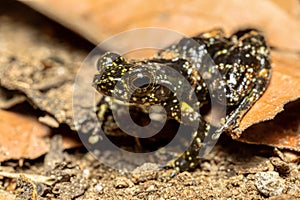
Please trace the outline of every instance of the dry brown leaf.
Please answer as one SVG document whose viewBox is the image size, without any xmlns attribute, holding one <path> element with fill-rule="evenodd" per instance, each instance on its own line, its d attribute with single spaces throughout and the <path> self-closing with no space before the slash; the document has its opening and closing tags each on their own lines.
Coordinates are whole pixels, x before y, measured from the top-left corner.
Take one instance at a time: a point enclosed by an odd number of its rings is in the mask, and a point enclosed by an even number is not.
<svg viewBox="0 0 300 200">
<path fill-rule="evenodd" d="M 2 110 L 0 108 L 0 129 L 1 133 L 0 148 L 0 162 L 5 160 L 12 159 L 17 159 L 26 158 L 33 159 L 38 157 L 49 151 L 49 141 L 51 133 L 50 128 L 40 123 L 35 119 L 31 117 L 16 113 Z M 69 138 L 64 138 L 64 148 L 70 148 L 78 145 L 78 143 L 73 141 Z"/>
<path fill-rule="evenodd" d="M 279 7 L 285 11 L 286 13 L 290 15 L 294 18 L 298 20 L 300 20 L 300 1 L 298 0 L 284 0 L 286 1 L 278 0 L 270 0 L 274 3 Z"/>
<path fill-rule="evenodd" d="M 92 42 L 96 44 L 113 35 L 123 31 L 135 28 L 152 27 L 161 27 L 176 30 L 190 36 L 213 27 L 223 27 L 227 32 L 231 32 L 242 27 L 256 27 L 264 31 L 271 45 L 281 48 L 300 51 L 300 42 L 299 38 L 300 32 L 300 22 L 269 0 L 246 0 L 242 1 L 238 0 L 218 0 L 208 1 L 204 0 L 194 1 L 189 1 L 175 0 L 171 2 L 166 0 L 141 1 L 131 0 L 126 1 L 108 0 L 102 1 L 88 0 L 84 1 L 62 0 L 48 0 L 30 1 L 20 0 L 24 3 L 47 15 L 80 34 Z"/>
<path fill-rule="evenodd" d="M 257 124 L 247 129 L 238 140 L 243 142 L 255 144 L 264 144 L 280 148 L 283 148 L 291 150 L 300 151 L 300 100 L 289 104 L 285 107 L 286 111 L 281 113 L 276 116 L 274 120 Z"/>
<path fill-rule="evenodd" d="M 0 125 L 1 135 L 0 146 L 1 148 L 0 161 L 10 159 L 31 158 L 35 158 L 41 155 L 47 151 L 49 147 L 47 142 L 45 138 L 49 137 L 50 131 L 48 127 L 43 125 L 38 122 L 33 118 L 19 114 L 2 110 L 0 110 Z"/>
<path fill-rule="evenodd" d="M 299 55 L 293 54 L 286 54 L 273 51 L 272 58 L 273 56 L 273 72 L 271 82 L 266 92 L 263 96 L 251 109 L 244 118 L 240 127 L 240 130 L 236 130 L 237 135 L 233 135 L 233 137 L 237 138 L 241 136 L 238 140 L 244 142 L 256 144 L 264 144 L 293 150 L 300 151 L 300 108 L 299 100 L 295 102 L 288 104 L 285 109 L 287 111 L 281 113 L 273 120 L 251 126 L 254 121 L 262 121 L 268 119 L 272 119 L 275 114 L 283 110 L 283 105 L 290 101 L 294 100 L 300 97 L 300 59 Z M 241 134 L 244 129 L 248 129 L 244 132 Z"/>
<path fill-rule="evenodd" d="M 238 129 L 235 130 L 235 134 L 237 134 L 232 137 L 238 138 L 243 130 L 247 129 L 251 125 L 259 122 L 268 120 L 273 119 L 275 115 L 283 110 L 283 105 L 300 97 L 300 57 L 295 54 L 285 54 L 272 51 L 272 63 L 273 69 L 272 76 L 270 84 L 268 88 L 264 94 L 254 105 L 245 116 L 242 121 Z"/>
</svg>

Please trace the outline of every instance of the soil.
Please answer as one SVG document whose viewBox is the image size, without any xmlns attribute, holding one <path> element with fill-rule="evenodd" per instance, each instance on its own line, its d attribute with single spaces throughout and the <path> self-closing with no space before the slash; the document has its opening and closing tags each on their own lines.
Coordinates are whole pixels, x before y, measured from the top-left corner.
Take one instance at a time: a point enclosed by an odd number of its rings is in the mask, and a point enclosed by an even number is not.
<svg viewBox="0 0 300 200">
<path fill-rule="evenodd" d="M 195 170 L 181 173 L 170 179 L 171 169 L 163 169 L 156 163 L 146 163 L 136 168 L 131 174 L 116 170 L 102 164 L 89 153 L 84 147 L 80 147 L 67 150 L 63 149 L 61 135 L 68 135 L 73 134 L 76 139 L 78 134 L 69 127 L 70 119 L 61 118 L 59 128 L 54 128 L 50 149 L 47 154 L 34 159 L 7 160 L 0 163 L 0 199 L 121 199 L 253 199 L 300 199 L 300 166 L 296 160 L 285 159 L 284 155 L 288 154 L 297 156 L 296 152 L 286 151 L 281 151 L 275 148 L 261 145 L 251 145 L 234 141 L 229 136 L 223 135 L 209 155 L 202 160 Z M 88 52 L 95 47 L 84 39 L 20 3 L 12 1 L 7 1 L 1 4 L 0 13 L 0 31 L 1 59 L 5 59 L 11 56 L 18 60 L 24 60 L 33 66 L 42 61 L 44 66 L 53 65 L 53 59 L 46 59 L 54 55 L 58 58 L 64 58 L 64 62 L 59 64 L 74 72 L 78 67 L 78 62 L 82 61 Z M 26 108 L 26 113 L 37 118 L 40 113 L 47 111 L 47 105 L 34 109 L 32 103 L 40 104 L 32 98 L 30 104 L 23 100 L 30 97 L 26 91 L 16 93 L 17 97 L 14 101 L 10 101 L 5 105 L 10 111 L 23 113 Z M 66 98 L 65 92 L 55 93 L 69 87 L 74 79 L 67 77 L 64 83 L 53 80 L 51 91 L 55 90 L 53 95 L 59 95 L 62 99 Z M 39 88 L 47 88 L 43 94 L 47 94 L 48 86 L 43 85 Z M 69 67 L 74 62 L 74 69 Z M 11 91 L 9 87 L 3 89 Z M 57 104 L 55 109 L 61 105 Z"/>
</svg>

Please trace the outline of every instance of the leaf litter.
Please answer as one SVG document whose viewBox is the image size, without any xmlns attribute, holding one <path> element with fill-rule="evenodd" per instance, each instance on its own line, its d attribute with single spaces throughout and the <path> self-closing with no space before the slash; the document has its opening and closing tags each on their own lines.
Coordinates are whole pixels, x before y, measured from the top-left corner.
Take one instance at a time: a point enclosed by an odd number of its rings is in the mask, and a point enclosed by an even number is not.
<svg viewBox="0 0 300 200">
<path fill-rule="evenodd" d="M 176 9 L 171 5 L 165 10 L 161 10 L 161 4 L 126 2 L 130 6 L 140 8 L 136 13 L 128 12 L 128 9 L 123 9 L 122 3 L 85 1 L 75 8 L 66 0 L 62 2 L 71 9 L 67 16 L 63 16 L 52 0 L 47 0 L 48 6 L 42 10 L 51 16 L 56 15 L 58 20 L 65 25 L 69 21 L 77 22 L 68 26 L 90 40 L 96 43 L 117 32 L 139 26 L 146 26 L 153 25 L 173 28 L 190 35 L 209 29 L 213 26 L 224 26 L 228 33 L 245 26 L 257 27 L 265 32 L 270 43 L 273 47 L 272 56 L 274 69 L 271 84 L 265 94 L 246 115 L 240 127 L 231 134 L 232 137 L 247 143 L 268 145 L 283 149 L 277 154 L 283 159 L 284 149 L 299 151 L 299 122 L 298 101 L 284 105 L 299 98 L 299 45 L 299 21 L 296 17 L 295 11 L 292 15 L 271 1 L 262 1 L 252 4 L 248 1 L 241 3 L 237 1 L 226 2 L 218 1 L 209 2 L 201 1 L 196 5 L 179 2 L 175 4 Z M 228 198 L 233 196 L 243 198 L 265 199 L 260 193 L 269 196 L 273 196 L 273 191 L 263 185 L 256 185 L 263 179 L 253 175 L 259 171 L 251 168 L 248 173 L 240 174 L 233 163 L 242 163 L 246 168 L 251 156 L 262 157 L 256 160 L 269 163 L 262 170 L 282 172 L 272 158 L 261 158 L 272 154 L 273 149 L 267 149 L 263 146 L 249 146 L 229 140 L 226 136 L 222 136 L 220 145 L 216 146 L 208 160 L 204 160 L 200 165 L 201 170 L 182 173 L 166 184 L 162 171 L 157 172 L 140 182 L 136 182 L 138 177 L 132 177 L 109 169 L 93 160 L 89 155 L 78 156 L 66 153 L 65 160 L 81 167 L 75 173 L 87 173 L 91 175 L 88 188 L 83 184 L 77 199 L 84 199 L 100 195 L 103 198 L 151 198 L 156 199 L 160 197 L 167 199 L 175 196 L 185 198 Z M 1 79 L 1 85 L 5 90 L 21 92 L 34 107 L 44 111 L 60 124 L 65 123 L 72 127 L 70 108 L 70 84 L 82 58 L 79 54 L 54 42 L 49 44 L 45 41 L 54 41 L 47 37 L 36 42 L 35 37 L 43 32 L 36 32 L 35 27 L 29 27 L 11 21 L 6 17 L 2 17 L 5 26 L 1 26 L 2 39 L 1 44 L 5 44 L 6 48 L 2 48 L 0 70 L 7 69 L 0 73 Z M 285 186 L 277 187 L 277 191 L 283 191 L 284 194 L 276 194 L 278 199 L 299 197 L 300 180 L 294 177 L 299 177 L 299 165 L 284 161 L 288 167 L 288 172 L 285 176 Z M 55 78 L 48 77 L 47 73 L 41 76 L 41 71 L 53 65 L 55 70 L 61 66 L 71 76 Z M 58 197 L 62 198 L 69 193 L 63 194 L 62 189 L 70 182 L 66 181 L 56 188 Z M 42 80 L 48 80 L 39 83 L 35 81 L 36 86 L 31 88 L 30 76 L 34 78 L 35 73 Z M 69 170 L 65 175 L 72 175 L 74 171 L 72 166 L 65 165 L 60 167 Z M 5 39 L 7 32 L 13 38 L 15 45 L 10 45 Z M 112 16 L 117 12 L 127 14 L 119 21 Z M 24 101 L 22 95 L 19 99 L 12 101 L 11 106 Z M 9 27 L 16 25 L 24 31 L 15 32 Z M 7 73 L 8 69 L 14 69 L 19 76 Z M 63 99 L 52 104 L 54 96 Z M 118 5 L 111 9 L 106 9 L 104 5 Z M 274 176 L 274 181 L 281 181 L 281 177 Z M 205 7 L 204 12 L 199 12 L 199 7 Z M 226 15 L 220 10 L 225 10 L 231 14 Z M 24 177 L 25 184 L 32 182 Z M 79 185 L 75 177 L 73 184 Z M 272 120 L 277 113 L 285 110 Z M 80 24 L 75 23 L 86 23 L 85 28 Z M 141 171 L 142 176 L 149 173 Z M 183 23 L 178 26 L 179 18 Z M 10 134 L 3 132 L 2 137 Z M 38 173 L 31 169 L 27 172 Z M 13 187 L 12 182 L 5 184 Z M 279 24 L 286 24 L 283 29 Z M 53 60 L 53 55 L 60 58 Z M 41 0 L 40 6 L 46 2 Z M 103 8 L 106 12 L 98 12 Z M 110 23 L 102 23 L 112 19 Z M 5 193 L 1 189 L 0 196 Z M 79 20 L 74 20 L 78 14 Z M 148 13 L 145 18 L 146 7 Z M 29 146 L 34 144 L 25 142 Z M 10 119 L 4 116 L 3 120 Z M 194 30 L 197 26 L 202 28 Z M 115 180 L 120 180 L 117 185 Z M 25 159 L 25 165 L 29 165 Z M 73 9 L 77 10 L 74 15 Z M 22 155 L 28 158 L 29 155 Z M 64 61 L 63 65 L 60 60 Z"/>
</svg>

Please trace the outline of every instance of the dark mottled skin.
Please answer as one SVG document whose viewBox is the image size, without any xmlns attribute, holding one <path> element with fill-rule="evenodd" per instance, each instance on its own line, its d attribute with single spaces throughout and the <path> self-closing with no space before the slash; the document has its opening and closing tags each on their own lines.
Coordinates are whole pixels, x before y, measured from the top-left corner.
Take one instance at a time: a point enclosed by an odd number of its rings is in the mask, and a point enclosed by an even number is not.
<svg viewBox="0 0 300 200">
<path fill-rule="evenodd" d="M 222 127 L 218 129 L 220 133 L 237 127 L 243 116 L 260 97 L 265 90 L 269 82 L 271 74 L 271 68 L 269 56 L 269 49 L 266 44 L 264 37 L 258 32 L 250 29 L 237 32 L 230 37 L 226 37 L 221 29 L 216 29 L 211 31 L 202 33 L 191 39 L 184 38 L 177 43 L 157 53 L 154 57 L 140 61 L 134 60 L 125 60 L 122 56 L 108 52 L 99 59 L 97 68 L 99 72 L 94 77 L 94 87 L 101 93 L 127 103 L 141 107 L 145 107 L 158 104 L 164 107 L 166 111 L 168 119 L 174 119 L 181 123 L 188 123 L 199 119 L 199 126 L 193 135 L 193 140 L 189 148 L 179 157 L 168 164 L 178 172 L 193 168 L 197 162 L 197 156 L 210 126 L 202 117 L 198 109 L 209 101 L 209 90 L 205 80 L 209 80 L 211 89 L 220 89 L 224 91 L 227 106 L 226 115 L 222 123 Z M 166 67 L 170 67 L 187 79 L 190 87 L 185 87 L 185 84 L 177 79 L 178 75 L 166 71 Z M 211 66 L 203 61 L 203 55 L 209 55 L 214 62 Z M 196 102 L 192 100 L 191 93 L 196 95 Z M 190 98 L 186 101 L 178 101 L 178 99 L 186 99 Z M 218 71 L 221 76 L 215 76 Z M 205 77 L 199 75 L 200 71 Z"/>
</svg>

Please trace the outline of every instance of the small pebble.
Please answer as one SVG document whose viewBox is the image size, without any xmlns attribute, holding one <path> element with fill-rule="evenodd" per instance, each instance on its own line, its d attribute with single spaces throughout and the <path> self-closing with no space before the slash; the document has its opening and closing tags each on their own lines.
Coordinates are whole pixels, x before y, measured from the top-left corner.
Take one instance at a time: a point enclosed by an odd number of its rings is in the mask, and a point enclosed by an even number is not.
<svg viewBox="0 0 300 200">
<path fill-rule="evenodd" d="M 132 187 L 134 184 L 132 181 L 124 177 L 118 177 L 116 180 L 115 188 L 123 188 Z"/>
<path fill-rule="evenodd" d="M 98 183 L 98 184 L 94 186 L 96 187 L 94 187 L 97 192 L 99 192 L 103 190 L 103 188 L 102 184 Z"/>
<path fill-rule="evenodd" d="M 280 195 L 282 194 L 285 188 L 285 180 L 280 177 L 278 172 L 260 172 L 255 174 L 255 179 L 254 183 L 259 192 L 269 197 L 271 196 Z"/>
</svg>

